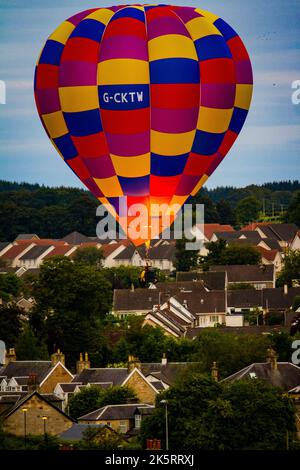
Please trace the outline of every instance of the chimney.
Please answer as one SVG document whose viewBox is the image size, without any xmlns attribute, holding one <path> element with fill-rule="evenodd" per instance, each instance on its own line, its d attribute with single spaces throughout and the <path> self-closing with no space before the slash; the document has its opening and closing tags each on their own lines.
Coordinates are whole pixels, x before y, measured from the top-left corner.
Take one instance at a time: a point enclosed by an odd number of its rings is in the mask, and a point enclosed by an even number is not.
<svg viewBox="0 0 300 470">
<path fill-rule="evenodd" d="M 80 357 L 76 364 L 76 372 L 77 374 L 81 373 L 84 369 L 86 369 L 90 368 L 91 365 L 89 359 L 88 354 L 86 351 L 83 360 L 83 355 L 84 354 L 80 353 Z"/>
<path fill-rule="evenodd" d="M 131 285 L 131 292 L 135 292 L 135 288 L 133 282 Z"/>
<path fill-rule="evenodd" d="M 163 358 L 162 356 L 161 364 L 165 366 L 167 365 L 167 358 L 165 353 L 163 353 Z"/>
<path fill-rule="evenodd" d="M 9 348 L 8 353 L 6 350 L 5 359 L 5 365 L 9 364 L 11 362 L 15 362 L 16 360 L 16 356 L 15 349 L 13 348 Z"/>
<path fill-rule="evenodd" d="M 132 355 L 129 355 L 128 358 L 128 371 L 129 373 L 132 372 L 133 369 L 136 368 L 139 370 L 141 370 L 141 364 L 140 360 L 136 357 Z"/>
<path fill-rule="evenodd" d="M 219 370 L 216 362 L 214 360 L 211 370 L 211 375 L 213 380 L 217 382 L 218 382 L 219 378 Z"/>
<path fill-rule="evenodd" d="M 275 350 L 271 347 L 267 349 L 267 362 L 270 363 L 272 371 L 273 370 L 277 370 L 277 355 Z"/>
<path fill-rule="evenodd" d="M 29 373 L 28 383 L 27 381 L 28 389 L 28 393 L 32 393 L 34 391 L 38 390 L 39 387 L 37 379 L 37 374 L 35 374 L 31 373 L 30 375 Z"/>
<path fill-rule="evenodd" d="M 53 366 L 54 366 L 59 362 L 61 362 L 64 366 L 65 364 L 65 355 L 59 350 L 61 349 L 57 349 L 57 351 L 51 355 L 51 361 Z"/>
<path fill-rule="evenodd" d="M 284 284 L 284 295 L 287 295 L 288 293 L 288 285 L 286 284 Z"/>
</svg>

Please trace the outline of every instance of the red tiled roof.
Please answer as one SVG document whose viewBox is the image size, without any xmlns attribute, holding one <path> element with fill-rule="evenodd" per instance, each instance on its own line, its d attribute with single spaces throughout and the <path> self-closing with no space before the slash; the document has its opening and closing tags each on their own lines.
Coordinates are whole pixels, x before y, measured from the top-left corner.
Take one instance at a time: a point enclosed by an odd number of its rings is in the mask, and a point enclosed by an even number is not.
<svg viewBox="0 0 300 470">
<path fill-rule="evenodd" d="M 106 244 L 101 247 L 103 254 L 104 257 L 106 258 L 110 255 L 118 248 L 121 246 L 127 247 L 130 243 L 128 240 L 124 240 L 116 243 Z"/>
<path fill-rule="evenodd" d="M 35 244 L 36 245 L 41 246 L 45 245 L 60 246 L 65 246 L 67 245 L 66 242 L 60 240 L 52 239 L 33 239 L 35 240 L 30 240 L 30 242 Z M 29 240 L 25 240 L 21 239 L 16 241 L 18 245 L 23 245 L 27 243 L 28 243 Z"/>
<path fill-rule="evenodd" d="M 267 250 L 262 247 L 258 246 L 257 248 L 260 252 L 263 258 L 264 258 L 269 261 L 274 261 L 276 256 L 278 252 L 278 251 L 273 249 L 269 250 Z"/>
<path fill-rule="evenodd" d="M 205 237 L 209 240 L 211 239 L 212 235 L 216 232 L 230 232 L 234 231 L 233 227 L 229 225 L 224 225 L 216 223 L 211 223 L 213 224 L 204 224 L 204 231 Z"/>
<path fill-rule="evenodd" d="M 257 229 L 255 228 L 262 226 L 266 226 L 270 225 L 270 222 L 255 222 L 251 223 L 246 226 L 241 228 L 242 231 L 252 231 Z"/>
<path fill-rule="evenodd" d="M 58 246 L 54 248 L 51 252 L 46 255 L 44 259 L 46 259 L 55 256 L 63 256 L 70 251 L 73 247 L 73 245 L 67 245 L 63 246 Z M 75 253 L 75 251 L 71 253 Z"/>
<path fill-rule="evenodd" d="M 26 250 L 26 248 L 27 248 L 34 243 L 36 243 L 31 240 L 26 240 L 28 241 L 24 241 L 20 244 L 15 245 L 6 252 L 1 256 L 1 259 L 7 259 L 12 260 L 16 258 L 17 256 L 21 255 L 22 252 Z"/>
</svg>

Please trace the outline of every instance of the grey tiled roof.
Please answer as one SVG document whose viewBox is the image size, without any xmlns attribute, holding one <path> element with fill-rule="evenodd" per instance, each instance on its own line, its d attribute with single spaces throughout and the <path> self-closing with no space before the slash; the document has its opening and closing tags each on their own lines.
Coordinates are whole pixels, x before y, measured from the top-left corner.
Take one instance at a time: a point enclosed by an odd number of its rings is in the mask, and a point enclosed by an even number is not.
<svg viewBox="0 0 300 470">
<path fill-rule="evenodd" d="M 82 234 L 76 231 L 73 232 L 65 236 L 65 237 L 61 239 L 72 245 L 80 245 L 81 243 L 90 242 L 91 240 L 89 237 Z"/>
<path fill-rule="evenodd" d="M 20 258 L 20 260 L 34 260 L 38 258 L 49 249 L 52 245 L 38 245 L 33 247 L 23 255 Z"/>
<path fill-rule="evenodd" d="M 177 281 L 203 281 L 205 287 L 206 287 L 210 290 L 221 290 L 225 288 L 225 276 L 226 278 L 225 272 L 199 272 L 192 271 L 188 272 L 177 272 L 176 277 Z"/>
<path fill-rule="evenodd" d="M 231 382 L 242 379 L 251 378 L 255 378 L 263 380 L 274 386 L 278 387 L 285 391 L 288 391 L 296 387 L 300 384 L 300 368 L 295 365 L 291 363 L 285 362 L 278 362 L 276 370 L 272 369 L 271 364 L 268 362 L 264 363 L 255 363 L 251 365 L 224 379 L 224 382 Z"/>
<path fill-rule="evenodd" d="M 11 362 L 1 370 L 1 374 L 9 378 L 14 377 L 23 377 L 28 376 L 31 374 L 37 374 L 37 379 L 39 383 L 44 379 L 51 370 L 53 366 L 51 361 L 15 361 Z"/>
<path fill-rule="evenodd" d="M 260 266 L 262 265 L 230 265 L 216 266 L 210 266 L 210 271 L 224 272 L 225 271 L 227 272 L 228 282 L 273 282 L 274 272 L 275 267 L 272 265 Z"/>
<path fill-rule="evenodd" d="M 92 420 L 90 421 L 97 420 L 118 420 L 133 419 L 135 411 L 139 407 L 146 407 L 151 408 L 151 405 L 145 404 L 136 403 L 134 404 L 112 405 L 106 406 L 98 409 L 92 412 L 78 418 L 79 421 L 84 420 Z"/>
<path fill-rule="evenodd" d="M 85 385 L 89 383 L 91 384 L 96 383 L 110 382 L 114 385 L 121 385 L 129 374 L 127 368 L 91 368 L 89 369 L 85 369 L 79 374 L 77 374 L 73 381 L 80 382 Z"/>
<path fill-rule="evenodd" d="M 61 440 L 72 441 L 77 441 L 82 439 L 83 438 L 83 434 L 86 430 L 90 428 L 95 429 L 100 429 L 106 427 L 110 429 L 107 425 L 101 424 L 90 424 L 92 425 L 78 423 L 74 423 L 72 427 L 60 434 L 59 437 Z"/>
</svg>

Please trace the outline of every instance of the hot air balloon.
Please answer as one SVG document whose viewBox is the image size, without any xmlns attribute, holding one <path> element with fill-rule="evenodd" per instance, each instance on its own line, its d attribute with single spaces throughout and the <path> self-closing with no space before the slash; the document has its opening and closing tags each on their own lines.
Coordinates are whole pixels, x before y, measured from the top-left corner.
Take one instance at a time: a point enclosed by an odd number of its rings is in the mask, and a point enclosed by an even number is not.
<svg viewBox="0 0 300 470">
<path fill-rule="evenodd" d="M 142 204 L 149 208 L 157 204 L 182 206 L 190 196 L 195 195 L 227 154 L 242 129 L 250 106 L 253 83 L 251 64 L 246 48 L 238 35 L 225 21 L 214 14 L 197 8 L 163 5 L 123 5 L 83 11 L 66 20 L 49 36 L 38 60 L 35 76 L 35 96 L 37 107 L 43 126 L 59 154 L 85 185 L 122 225 L 120 214 L 120 200 L 125 198 L 128 209 L 135 204 Z M 153 237 L 165 227 L 159 222 L 156 232 L 145 239 Z M 146 241 L 141 237 L 132 241 L 137 245 Z M 170 223 L 174 220 L 175 214 L 171 214 Z"/>
</svg>

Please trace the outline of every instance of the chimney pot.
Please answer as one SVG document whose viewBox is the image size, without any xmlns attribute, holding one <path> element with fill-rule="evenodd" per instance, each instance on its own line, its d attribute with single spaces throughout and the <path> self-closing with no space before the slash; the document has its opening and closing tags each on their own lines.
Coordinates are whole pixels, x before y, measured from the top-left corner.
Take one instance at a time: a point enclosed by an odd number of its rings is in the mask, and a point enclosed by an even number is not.
<svg viewBox="0 0 300 470">
<path fill-rule="evenodd" d="M 288 293 L 288 285 L 286 284 L 284 284 L 284 294 L 287 295 Z"/>
<path fill-rule="evenodd" d="M 167 365 L 167 358 L 165 353 L 163 353 L 163 356 L 161 362 L 162 365 Z"/>
</svg>

